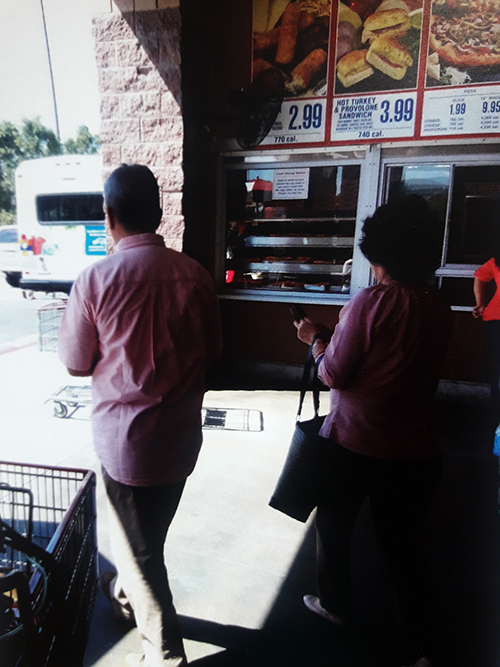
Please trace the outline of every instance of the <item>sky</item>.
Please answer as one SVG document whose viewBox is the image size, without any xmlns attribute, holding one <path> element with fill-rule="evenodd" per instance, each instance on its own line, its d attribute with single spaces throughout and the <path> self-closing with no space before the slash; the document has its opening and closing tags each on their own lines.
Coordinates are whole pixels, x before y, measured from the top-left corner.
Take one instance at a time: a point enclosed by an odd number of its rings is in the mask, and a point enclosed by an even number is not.
<svg viewBox="0 0 500 667">
<path fill-rule="evenodd" d="M 19 125 L 24 117 L 30 119 L 39 116 L 43 124 L 56 131 L 54 107 L 40 0 L 0 0 L 0 122 L 7 120 Z M 89 7 L 93 3 L 86 0 L 43 0 L 51 55 L 61 140 L 76 136 L 78 126 L 87 125 L 92 133 L 99 134 L 99 112 L 100 104 Z"/>
</svg>

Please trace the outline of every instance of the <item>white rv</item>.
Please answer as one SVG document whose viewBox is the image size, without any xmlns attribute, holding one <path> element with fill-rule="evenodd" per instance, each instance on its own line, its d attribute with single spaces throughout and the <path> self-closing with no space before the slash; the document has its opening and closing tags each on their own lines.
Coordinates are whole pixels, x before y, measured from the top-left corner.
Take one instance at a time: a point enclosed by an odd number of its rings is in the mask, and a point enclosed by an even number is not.
<svg viewBox="0 0 500 667">
<path fill-rule="evenodd" d="M 17 168 L 15 176 L 18 233 L 21 258 L 22 275 L 19 286 L 26 290 L 69 293 L 72 284 L 81 270 L 106 254 L 106 240 L 104 223 L 102 165 L 101 157 L 97 155 L 63 155 L 26 161 Z"/>
</svg>

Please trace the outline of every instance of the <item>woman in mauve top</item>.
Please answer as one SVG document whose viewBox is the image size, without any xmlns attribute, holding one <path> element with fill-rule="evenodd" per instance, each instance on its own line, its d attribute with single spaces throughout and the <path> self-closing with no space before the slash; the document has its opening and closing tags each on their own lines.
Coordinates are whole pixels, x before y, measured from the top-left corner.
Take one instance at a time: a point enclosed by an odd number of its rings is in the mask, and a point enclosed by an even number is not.
<svg viewBox="0 0 500 667">
<path fill-rule="evenodd" d="M 370 262 L 377 284 L 361 291 L 343 309 L 331 340 L 327 342 L 323 327 L 305 319 L 295 323 L 300 341 L 312 345 L 320 379 L 330 388 L 330 409 L 319 435 L 331 440 L 333 458 L 330 474 L 331 484 L 323 492 L 316 514 L 318 584 L 319 596 L 307 595 L 303 599 L 307 608 L 337 625 L 345 625 L 352 617 L 352 595 L 349 569 L 352 531 L 363 500 L 368 495 L 379 540 L 392 572 L 405 629 L 405 647 L 404 664 L 425 667 L 432 666 L 434 607 L 430 573 L 421 544 L 424 519 L 440 475 L 440 462 L 437 444 L 432 433 L 432 406 L 441 366 L 450 336 L 450 310 L 443 302 L 438 291 L 427 282 L 438 264 L 438 237 L 439 223 L 422 197 L 411 196 L 383 206 L 365 221 L 360 248 Z"/>
<path fill-rule="evenodd" d="M 474 281 L 474 294 L 476 302 L 473 312 L 474 317 L 483 319 L 485 332 L 488 342 L 490 358 L 491 390 L 491 401 L 496 421 L 500 420 L 500 288 L 500 248 L 498 253 L 476 271 Z M 494 280 L 496 284 L 496 290 L 491 300 L 487 304 L 486 285 Z"/>
</svg>

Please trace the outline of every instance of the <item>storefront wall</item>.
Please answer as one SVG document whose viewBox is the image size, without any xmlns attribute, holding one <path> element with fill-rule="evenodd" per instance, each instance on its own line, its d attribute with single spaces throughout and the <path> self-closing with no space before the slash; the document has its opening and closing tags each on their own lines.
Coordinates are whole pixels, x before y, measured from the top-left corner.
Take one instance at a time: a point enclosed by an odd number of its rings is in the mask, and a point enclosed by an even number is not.
<svg viewBox="0 0 500 667">
<path fill-rule="evenodd" d="M 393 142 L 353 141 L 319 145 L 278 146 L 267 143 L 244 151 L 234 139 L 241 130 L 241 109 L 229 103 L 236 90 L 249 92 L 252 79 L 252 0 L 236 3 L 223 0 L 211 4 L 197 0 L 181 0 L 179 7 L 159 8 L 158 3 L 139 11 L 137 0 L 132 7 L 113 5 L 113 12 L 95 18 L 96 53 L 100 73 L 103 153 L 106 170 L 123 162 L 138 161 L 148 164 L 160 179 L 165 214 L 162 230 L 168 244 L 197 258 L 213 272 L 219 288 L 227 363 L 300 367 L 304 360 L 305 348 L 296 340 L 290 310 L 291 303 L 302 303 L 311 318 L 335 326 L 342 305 L 359 290 L 371 283 L 369 268 L 357 249 L 363 219 L 386 199 L 390 168 L 393 174 L 417 164 L 447 164 L 452 171 L 461 166 L 499 165 L 498 134 L 443 140 L 401 137 Z M 359 161 L 360 169 L 352 246 L 352 272 L 348 281 L 339 279 L 338 265 L 346 259 L 345 253 L 338 252 L 336 276 L 314 281 L 296 271 L 293 280 L 300 288 L 275 289 L 269 280 L 269 266 L 258 272 L 255 265 L 277 251 L 252 252 L 248 274 L 256 275 L 260 285 L 228 283 L 228 271 L 237 276 L 238 267 L 228 255 L 228 235 L 233 217 L 230 212 L 228 178 L 231 161 L 251 162 L 258 167 L 261 158 L 261 167 L 298 166 L 308 163 L 337 168 Z M 443 211 L 444 236 L 443 261 L 437 278 L 453 305 L 454 328 L 453 339 L 442 376 L 457 381 L 488 382 L 487 358 L 481 322 L 472 318 L 472 276 L 477 257 L 465 267 L 447 257 L 450 239 L 453 246 L 453 178 L 449 184 L 447 209 Z M 323 255 L 305 251 L 307 263 L 325 264 Z M 311 112 L 298 105 L 303 117 L 320 111 L 313 105 Z M 399 109 L 402 121 L 413 102 Z M 311 275 L 310 265 L 302 271 Z"/>
<path fill-rule="evenodd" d="M 444 80 L 450 71 L 440 55 L 441 80 L 437 82 L 432 27 L 441 12 L 456 13 L 466 10 L 413 0 L 407 3 L 411 12 L 411 26 L 406 37 L 412 37 L 413 61 L 401 83 L 375 69 L 372 79 L 350 86 L 338 76 L 341 41 L 337 36 L 353 16 L 342 5 L 347 5 L 359 15 L 361 25 L 381 2 L 360 3 L 347 1 L 335 7 L 335 3 L 301 3 L 302 14 L 312 8 L 315 21 L 297 44 L 300 60 L 314 46 L 328 51 L 326 83 L 317 78 L 297 89 L 297 61 L 285 66 L 276 46 L 270 45 L 291 4 L 256 0 L 240 3 L 239 10 L 245 13 L 245 27 L 236 21 L 236 10 L 223 0 L 218 5 L 217 22 L 213 25 L 214 95 L 208 104 L 207 122 L 220 156 L 217 186 L 218 199 L 215 274 L 220 292 L 228 353 L 235 360 L 302 365 L 305 351 L 295 340 L 289 304 L 301 303 L 312 318 L 334 324 L 343 303 L 371 282 L 370 270 L 357 248 L 363 221 L 387 196 L 399 178 L 411 184 L 409 169 L 443 169 L 449 176 L 446 186 L 430 193 L 419 187 L 413 189 L 434 202 L 443 224 L 442 262 L 436 278 L 453 310 L 453 338 L 443 372 L 443 379 L 471 382 L 488 382 L 488 365 L 482 322 L 472 318 L 473 296 L 472 288 L 474 269 L 489 257 L 490 246 L 484 243 L 484 219 L 495 220 L 500 155 L 498 106 L 500 98 L 495 72 L 462 66 L 463 80 Z M 240 117 L 229 128 L 220 117 L 241 112 L 229 102 L 239 88 L 251 97 L 261 70 L 270 66 L 285 76 L 285 98 L 274 126 L 260 145 L 247 147 Z M 313 191 L 315 163 L 334 170 L 332 178 L 341 198 L 344 194 L 340 172 L 359 158 L 360 171 L 354 231 L 336 226 L 335 218 L 343 214 L 338 201 L 326 206 Z M 281 202 L 275 198 L 277 170 L 292 170 L 304 166 L 308 169 L 309 191 L 301 202 Z M 251 201 L 242 217 L 234 203 L 234 190 L 241 185 L 231 174 L 239 169 L 246 174 L 247 189 L 259 179 L 267 180 L 274 193 L 267 201 Z M 339 266 L 350 256 L 341 251 L 332 252 L 333 269 L 329 272 L 317 237 L 327 236 L 334 245 L 351 237 L 352 268 L 349 291 L 339 277 Z M 339 233 L 312 227 L 310 233 L 305 230 L 305 217 L 315 225 L 329 217 Z M 331 13 L 329 43 L 324 42 L 325 15 Z M 469 210 L 468 195 L 489 201 Z M 227 235 L 244 237 L 245 248 L 234 243 Z M 275 21 L 278 4 L 282 15 Z"/>
<path fill-rule="evenodd" d="M 99 135 L 102 147 L 104 178 L 122 163 L 139 163 L 149 165 L 159 182 L 164 213 L 160 229 L 169 247 L 181 250 L 184 230 L 184 218 L 182 214 L 182 195 L 184 179 L 182 165 L 183 135 L 180 46 L 181 17 L 178 2 L 162 0 L 119 0 L 110 5 L 110 11 L 95 15 L 93 25 L 101 102 L 101 126 Z"/>
</svg>

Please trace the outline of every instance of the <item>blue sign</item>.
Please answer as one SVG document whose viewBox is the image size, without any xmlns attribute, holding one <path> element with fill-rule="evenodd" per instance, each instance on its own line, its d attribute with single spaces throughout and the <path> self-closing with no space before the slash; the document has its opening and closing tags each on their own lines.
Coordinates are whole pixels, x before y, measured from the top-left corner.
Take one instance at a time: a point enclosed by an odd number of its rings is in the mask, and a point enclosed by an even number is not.
<svg viewBox="0 0 500 667">
<path fill-rule="evenodd" d="M 104 225 L 97 225 L 93 226 L 86 226 L 86 230 L 85 249 L 86 255 L 93 256 L 101 256 L 106 255 L 106 234 Z"/>
</svg>

